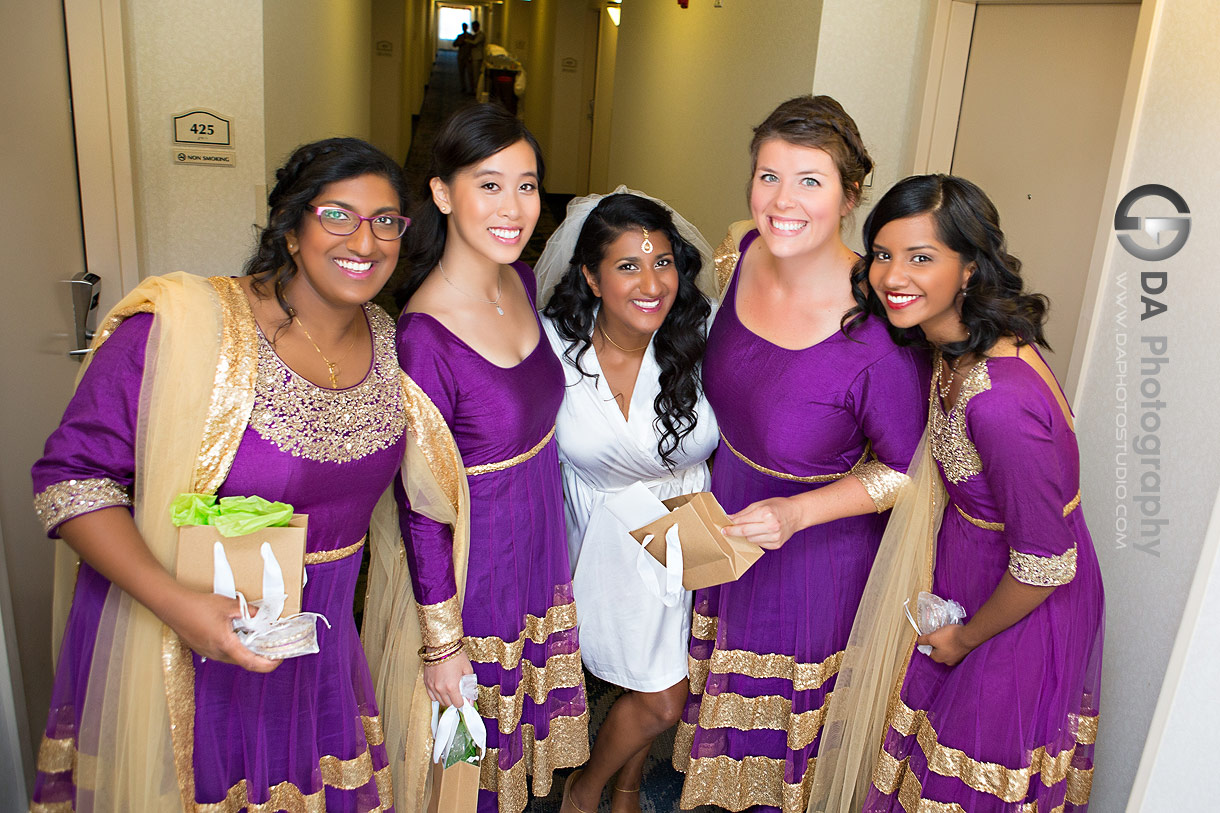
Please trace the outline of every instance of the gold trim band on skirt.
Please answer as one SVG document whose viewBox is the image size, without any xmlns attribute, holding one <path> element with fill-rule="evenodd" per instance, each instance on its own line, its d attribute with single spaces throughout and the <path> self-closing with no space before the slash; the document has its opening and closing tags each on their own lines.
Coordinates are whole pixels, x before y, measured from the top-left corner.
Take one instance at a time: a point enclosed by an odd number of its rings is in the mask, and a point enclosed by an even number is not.
<svg viewBox="0 0 1220 813">
<path fill-rule="evenodd" d="M 761 473 L 783 480 L 804 483 L 817 483 L 837 481 L 851 474 L 854 469 L 866 461 L 869 455 L 867 447 L 859 460 L 850 470 L 840 473 L 822 475 L 800 476 L 782 472 L 765 467 L 751 460 L 734 448 L 721 431 L 720 437 L 727 448 L 738 458 L 752 468 Z"/>
<path fill-rule="evenodd" d="M 504 470 L 523 463 L 537 455 L 551 440 L 556 428 L 552 427 L 548 433 L 533 447 L 528 451 L 503 461 L 466 467 L 466 476 L 471 477 Z"/>
<path fill-rule="evenodd" d="M 356 543 L 339 549 L 305 553 L 304 564 L 309 565 L 323 564 L 338 561 L 359 552 L 368 539 L 367 534 Z"/>
<path fill-rule="evenodd" d="M 954 506 L 962 517 L 975 526 L 988 530 L 999 531 L 1005 531 L 1005 524 L 1001 522 L 991 522 L 979 519 L 972 516 L 967 513 L 958 505 L 954 502 Z M 1063 507 L 1063 518 L 1069 516 L 1075 509 L 1079 507 L 1081 500 L 1081 492 L 1078 490 L 1075 496 Z"/>
</svg>

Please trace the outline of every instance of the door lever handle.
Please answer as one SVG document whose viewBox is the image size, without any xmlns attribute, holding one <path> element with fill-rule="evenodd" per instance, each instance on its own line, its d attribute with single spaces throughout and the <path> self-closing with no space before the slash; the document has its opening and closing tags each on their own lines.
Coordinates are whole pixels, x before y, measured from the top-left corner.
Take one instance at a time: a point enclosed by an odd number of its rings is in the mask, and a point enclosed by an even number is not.
<svg viewBox="0 0 1220 813">
<path fill-rule="evenodd" d="M 67 283 L 72 286 L 71 293 L 73 306 L 75 349 L 69 351 L 68 356 L 80 358 L 88 354 L 90 343 L 95 334 L 96 315 L 100 296 L 101 277 L 88 271 L 80 271 Z"/>
</svg>

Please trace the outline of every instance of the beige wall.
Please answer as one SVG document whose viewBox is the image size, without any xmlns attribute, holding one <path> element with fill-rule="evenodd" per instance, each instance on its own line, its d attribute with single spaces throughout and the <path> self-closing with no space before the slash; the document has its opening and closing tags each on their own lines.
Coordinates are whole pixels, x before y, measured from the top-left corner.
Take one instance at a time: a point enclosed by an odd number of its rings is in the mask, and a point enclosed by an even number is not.
<svg viewBox="0 0 1220 813">
<path fill-rule="evenodd" d="M 372 15 L 371 0 L 264 0 L 262 17 L 266 128 L 266 155 L 268 179 L 297 145 L 314 140 L 334 136 L 370 137 L 370 35 Z"/>
<path fill-rule="evenodd" d="M 748 146 L 752 129 L 777 103 L 810 90 L 820 46 L 817 35 L 822 5 L 820 0 L 796 3 L 779 0 L 728 1 L 719 10 L 707 2 L 694 2 L 685 10 L 672 2 L 624 0 L 619 33 L 607 187 L 623 184 L 662 198 L 695 224 L 713 245 L 721 241 L 728 223 L 748 216 L 745 193 L 749 173 Z"/>
<path fill-rule="evenodd" d="M 875 165 L 871 184 L 851 221 L 845 225 L 844 238 L 856 251 L 861 249 L 860 234 L 865 218 L 876 200 L 898 180 L 911 174 L 933 15 L 935 0 L 823 0 L 816 63 L 812 81 L 813 93 L 835 96 L 856 122 Z"/>
<path fill-rule="evenodd" d="M 78 364 L 67 356 L 72 316 L 68 286 L 61 282 L 84 268 L 62 6 L 57 3 L 24 3 L 5 8 L 0 34 L 0 72 L 13 79 L 5 89 L 6 109 L 0 121 L 0 182 L 9 198 L 10 209 L 26 216 L 0 218 L 0 359 L 0 538 L 0 659 L 13 668 L 0 676 L 0 810 L 21 810 L 28 799 L 22 785 L 33 778 L 34 758 L 46 720 L 52 681 L 50 630 L 53 543 L 48 541 L 33 511 L 30 466 L 41 456 L 44 440 L 54 428 L 70 394 Z"/>
<path fill-rule="evenodd" d="M 516 32 L 522 32 L 526 44 L 523 55 L 516 51 L 516 56 L 523 62 L 526 72 L 526 91 L 519 107 L 519 114 L 538 140 L 546 157 L 550 154 L 551 138 L 552 82 L 556 24 L 559 0 L 536 0 L 530 3 L 522 3 L 518 0 L 508 0 L 517 4 L 513 11 L 513 24 L 510 36 L 516 41 L 520 41 Z M 521 5 L 529 7 L 529 12 L 523 15 Z"/>
<path fill-rule="evenodd" d="M 252 245 L 251 225 L 262 210 L 257 197 L 264 178 L 263 15 L 259 5 L 237 0 L 185 0 L 171 5 L 155 0 L 129 0 L 125 3 L 129 98 L 140 276 L 183 270 L 201 274 L 236 274 Z M 232 169 L 173 164 L 172 115 L 202 106 L 231 119 L 237 164 Z"/>
<path fill-rule="evenodd" d="M 1200 607 L 1213 606 L 1220 573 L 1200 555 L 1220 483 L 1220 435 L 1215 430 L 1215 406 L 1220 400 L 1214 338 L 1220 283 L 1214 260 L 1220 253 L 1220 232 L 1213 225 L 1220 208 L 1215 134 L 1220 131 L 1220 22 L 1213 0 L 1147 0 L 1143 5 L 1115 161 L 1116 171 L 1098 228 L 1097 273 L 1091 276 L 1085 302 L 1097 301 L 1096 310 L 1085 309 L 1077 345 L 1084 359 L 1076 401 L 1082 468 L 1083 505 L 1101 563 L 1106 592 L 1107 618 L 1100 729 L 1091 809 L 1121 811 L 1136 780 L 1131 810 L 1166 811 L 1205 810 L 1216 806 L 1206 778 L 1215 768 L 1209 745 L 1220 722 L 1214 698 L 1220 687 L 1220 654 L 1216 646 L 1216 616 L 1199 615 Z M 1176 256 L 1155 263 L 1134 258 L 1116 243 L 1112 217 L 1119 199 L 1136 186 L 1158 183 L 1178 191 L 1192 210 L 1190 239 Z M 1167 288 L 1155 297 L 1168 311 L 1142 320 L 1141 273 L 1165 273 Z M 1132 500 L 1143 492 L 1160 498 L 1159 528 L 1141 525 L 1139 505 Z M 1156 349 L 1145 340 L 1163 337 L 1168 361 L 1161 369 L 1140 363 Z M 1174 214 L 1166 201 L 1132 211 L 1139 216 Z M 1156 454 L 1135 451 L 1136 435 L 1144 445 L 1157 441 Z M 1192 642 L 1190 632 L 1197 617 L 1201 635 Z M 1154 244 L 1143 234 L 1135 239 L 1147 247 Z M 1174 647 L 1181 622 L 1183 637 Z"/>
<path fill-rule="evenodd" d="M 394 156 L 404 162 L 411 145 L 413 116 L 419 114 L 435 55 L 435 40 L 430 36 L 433 5 L 427 0 L 407 0 L 405 4 L 404 25 L 400 114 L 401 154 Z"/>
</svg>

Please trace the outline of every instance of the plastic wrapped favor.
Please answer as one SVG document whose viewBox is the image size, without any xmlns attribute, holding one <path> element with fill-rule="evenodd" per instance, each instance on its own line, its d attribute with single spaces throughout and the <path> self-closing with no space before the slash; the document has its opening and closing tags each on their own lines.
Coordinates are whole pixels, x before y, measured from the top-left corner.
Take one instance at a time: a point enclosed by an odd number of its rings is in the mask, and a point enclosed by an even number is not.
<svg viewBox="0 0 1220 813">
<path fill-rule="evenodd" d="M 954 600 L 945 599 L 925 591 L 919 593 L 917 599 L 916 614 L 912 615 L 909 598 L 904 604 L 904 610 L 910 623 L 918 634 L 928 634 L 948 625 L 961 623 L 965 617 L 965 609 Z M 925 655 L 930 655 L 932 647 L 928 645 L 921 645 L 916 648 Z"/>
</svg>

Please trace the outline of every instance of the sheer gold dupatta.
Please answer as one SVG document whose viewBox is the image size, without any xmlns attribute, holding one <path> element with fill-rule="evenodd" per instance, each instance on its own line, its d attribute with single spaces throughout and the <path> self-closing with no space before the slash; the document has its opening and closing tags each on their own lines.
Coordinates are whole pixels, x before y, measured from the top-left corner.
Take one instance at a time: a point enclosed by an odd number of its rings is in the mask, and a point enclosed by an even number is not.
<svg viewBox="0 0 1220 813">
<path fill-rule="evenodd" d="M 807 810 L 811 813 L 848 813 L 862 809 L 885 733 L 890 706 L 898 696 L 916 637 L 905 616 L 902 603 L 909 597 L 913 607 L 918 592 L 931 589 L 935 542 L 946 501 L 943 486 L 926 431 L 917 448 L 907 487 L 899 494 L 883 536 L 853 625 L 823 726 L 815 766 L 814 781 Z"/>
<path fill-rule="evenodd" d="M 187 273 L 146 279 L 109 314 L 92 345 L 96 351 L 123 320 L 136 313 L 154 312 L 141 387 L 135 449 L 135 523 L 152 554 L 173 573 L 178 535 L 170 520 L 170 502 L 184 491 L 214 492 L 226 476 L 252 408 L 256 358 L 249 357 L 254 325 L 242 293 L 227 279 L 208 280 Z M 194 808 L 194 784 L 192 767 L 194 678 L 189 652 L 152 612 L 112 585 L 102 609 L 77 740 L 74 779 L 77 789 L 76 811 L 160 811 Z M 55 594 L 55 637 L 60 640 L 75 586 L 76 555 L 61 542 L 57 550 Z"/>
<path fill-rule="evenodd" d="M 371 554 L 362 638 L 375 686 L 393 776 L 395 808 L 400 813 L 422 813 L 429 799 L 431 745 L 430 702 L 423 685 L 423 667 L 418 653 L 422 640 L 419 618 L 392 491 L 385 493 L 376 507 L 370 529 Z M 464 598 L 469 549 L 469 489 L 464 465 L 453 436 L 438 409 L 418 385 L 403 373 L 404 402 L 407 415 L 407 435 L 401 478 L 413 511 L 453 528 L 453 561 L 459 604 Z"/>
</svg>

